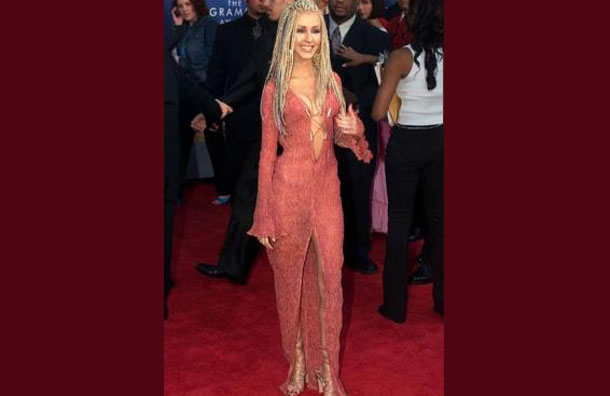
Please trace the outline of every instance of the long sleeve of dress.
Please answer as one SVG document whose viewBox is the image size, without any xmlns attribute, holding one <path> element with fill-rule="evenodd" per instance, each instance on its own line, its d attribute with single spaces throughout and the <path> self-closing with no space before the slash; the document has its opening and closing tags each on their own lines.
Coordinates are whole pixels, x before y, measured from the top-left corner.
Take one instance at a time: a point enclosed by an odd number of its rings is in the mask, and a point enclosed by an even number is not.
<svg viewBox="0 0 610 396">
<path fill-rule="evenodd" d="M 350 149 L 359 160 L 368 164 L 372 158 L 372 152 L 368 149 L 369 145 L 364 134 L 364 126 L 360 118 L 357 116 L 357 134 L 353 135 L 349 134 L 343 134 L 338 127 L 335 122 L 333 123 L 334 133 L 334 140 L 335 144 L 341 147 Z M 335 73 L 333 73 L 339 87 L 342 94 L 342 89 L 340 77 Z"/>
<path fill-rule="evenodd" d="M 265 85 L 263 92 L 261 105 L 262 113 L 262 138 L 259 165 L 258 185 L 257 200 L 254 215 L 253 225 L 247 234 L 258 237 L 276 237 L 276 233 L 273 209 L 274 202 L 273 191 L 273 177 L 277 156 L 277 143 L 279 132 L 274 122 L 273 107 L 273 103 L 275 92 L 275 83 L 271 81 Z"/>
</svg>

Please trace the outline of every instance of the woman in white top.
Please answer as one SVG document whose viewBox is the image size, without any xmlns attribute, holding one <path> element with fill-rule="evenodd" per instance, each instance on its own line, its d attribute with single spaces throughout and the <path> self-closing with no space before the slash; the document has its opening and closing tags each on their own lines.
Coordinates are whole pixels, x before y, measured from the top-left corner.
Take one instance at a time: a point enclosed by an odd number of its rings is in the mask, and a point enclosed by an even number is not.
<svg viewBox="0 0 610 396">
<path fill-rule="evenodd" d="M 406 276 L 408 257 L 408 235 L 411 227 L 416 189 L 421 189 L 423 194 L 424 216 L 423 228 L 426 241 L 429 246 L 434 285 L 433 290 L 434 307 L 437 312 L 444 314 L 443 268 L 444 252 L 444 215 L 443 186 L 444 182 L 443 113 L 443 49 L 444 41 L 443 0 L 419 0 L 413 29 L 414 39 L 411 44 L 392 52 L 385 67 L 372 112 L 372 118 L 378 121 L 385 118 L 392 96 L 396 93 L 401 100 L 397 124 L 393 129 L 386 151 L 386 172 L 388 196 L 388 237 L 383 279 L 384 289 L 384 300 L 379 312 L 388 319 L 401 323 L 406 320 L 407 287 Z"/>
</svg>

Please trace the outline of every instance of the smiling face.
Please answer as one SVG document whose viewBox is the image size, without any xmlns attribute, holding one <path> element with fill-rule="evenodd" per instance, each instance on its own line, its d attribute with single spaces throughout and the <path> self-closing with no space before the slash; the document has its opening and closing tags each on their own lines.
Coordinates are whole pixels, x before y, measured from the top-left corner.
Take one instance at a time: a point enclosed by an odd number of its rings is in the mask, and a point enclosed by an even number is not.
<svg viewBox="0 0 610 396">
<path fill-rule="evenodd" d="M 318 50 L 320 47 L 322 36 L 322 20 L 318 14 L 311 12 L 303 12 L 297 15 L 295 26 L 295 35 L 294 52 L 295 60 L 310 60 Z"/>
<path fill-rule="evenodd" d="M 361 0 L 360 3 L 357 8 L 357 11 L 360 17 L 364 19 L 369 19 L 373 9 L 373 5 L 372 0 Z"/>
<path fill-rule="evenodd" d="M 176 5 L 177 3 L 177 8 L 185 22 L 191 24 L 197 20 L 197 14 L 195 9 L 193 5 L 190 0 L 177 0 Z"/>
</svg>

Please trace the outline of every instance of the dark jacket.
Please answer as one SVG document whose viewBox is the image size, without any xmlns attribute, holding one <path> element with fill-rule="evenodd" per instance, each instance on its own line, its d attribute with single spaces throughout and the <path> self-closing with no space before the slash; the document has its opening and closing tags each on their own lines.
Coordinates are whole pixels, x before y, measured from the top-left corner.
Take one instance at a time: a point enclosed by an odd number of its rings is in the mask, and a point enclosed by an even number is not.
<svg viewBox="0 0 610 396">
<path fill-rule="evenodd" d="M 262 37 L 255 41 L 252 57 L 233 85 L 219 99 L 228 104 L 235 109 L 247 101 L 255 101 L 260 103 L 263 88 L 269 70 L 277 29 L 277 22 L 272 22 L 268 29 Z"/>
<path fill-rule="evenodd" d="M 174 26 L 170 48 L 176 48 L 179 59 L 180 66 L 188 76 L 191 79 L 200 84 L 206 81 L 208 65 L 210 58 L 218 24 L 211 16 L 201 16 L 191 27 L 186 22 L 179 26 Z"/>
<path fill-rule="evenodd" d="M 209 88 L 210 92 L 217 97 L 221 96 L 229 87 L 233 85 L 250 60 L 252 56 L 255 41 L 252 31 L 255 24 L 255 20 L 246 14 L 242 17 L 233 21 L 220 25 L 217 30 L 208 67 L 206 84 Z M 269 24 L 268 19 L 264 17 L 260 17 L 259 24 L 264 34 Z"/>
<path fill-rule="evenodd" d="M 173 200 L 177 199 L 181 183 L 180 166 L 179 104 L 181 100 L 190 101 L 203 113 L 209 123 L 217 121 L 221 114 L 220 108 L 211 95 L 188 79 L 176 63 L 169 51 L 165 50 L 164 55 L 164 194 L 165 200 Z"/>
<path fill-rule="evenodd" d="M 340 76 L 343 86 L 357 96 L 361 116 L 370 118 L 370 114 L 378 86 L 373 65 L 367 64 L 354 67 L 342 67 L 342 64 L 347 63 L 346 59 L 336 55 L 331 50 L 331 61 L 333 70 Z M 379 29 L 372 26 L 363 19 L 357 17 L 344 39 L 343 44 L 351 47 L 359 53 L 377 56 L 385 51 L 389 51 L 391 47 L 389 35 Z M 329 17 L 328 15 L 324 17 L 328 27 L 329 25 Z"/>
<path fill-rule="evenodd" d="M 256 21 L 246 14 L 241 18 L 219 26 L 217 32 L 208 69 L 206 85 L 216 97 L 221 97 L 229 87 L 233 85 L 252 58 L 255 40 L 252 32 Z M 257 119 L 259 110 L 256 101 L 249 101 L 234 109 L 235 110 L 226 120 L 226 131 L 228 139 L 238 139 L 242 142 L 257 138 L 257 133 L 251 129 L 253 121 Z M 267 18 L 263 17 L 258 22 L 263 34 L 269 23 Z"/>
</svg>

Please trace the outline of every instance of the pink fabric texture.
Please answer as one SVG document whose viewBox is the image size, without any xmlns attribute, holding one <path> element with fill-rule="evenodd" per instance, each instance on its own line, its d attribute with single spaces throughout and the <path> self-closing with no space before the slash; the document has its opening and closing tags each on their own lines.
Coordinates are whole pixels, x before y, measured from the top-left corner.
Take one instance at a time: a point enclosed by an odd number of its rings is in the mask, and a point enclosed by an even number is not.
<svg viewBox="0 0 610 396">
<path fill-rule="evenodd" d="M 371 208 L 372 224 L 372 231 L 387 234 L 388 230 L 388 203 L 385 168 L 385 152 L 391 132 L 391 128 L 386 120 L 378 122 L 378 131 L 379 141 L 378 145 L 379 149 L 376 172 L 374 177 Z"/>
<path fill-rule="evenodd" d="M 281 136 L 275 124 L 272 107 L 276 91 L 274 81 L 265 84 L 262 100 L 262 142 L 259 167 L 258 193 L 253 225 L 248 234 L 259 237 L 269 236 L 276 239 L 273 249 L 267 252 L 273 271 L 283 350 L 291 370 L 293 365 L 297 335 L 300 327 L 304 346 L 308 388 L 318 390 L 315 373 L 322 370 L 322 347 L 324 338 L 329 358 L 332 378 L 336 388 L 336 396 L 348 395 L 339 378 L 339 359 L 343 296 L 341 282 L 343 259 L 343 221 L 337 165 L 332 142 L 351 149 L 360 160 L 369 161 L 372 156 L 363 134 L 363 125 L 359 120 L 357 136 L 340 134 L 336 130 L 334 120 L 339 111 L 339 102 L 329 88 L 322 114 L 327 115 L 324 127 L 327 136 L 316 160 L 310 136 L 310 121 L 304 102 L 288 89 L 284 110 L 287 136 Z M 318 243 L 322 262 L 318 263 L 311 240 L 314 235 Z M 323 302 L 321 315 L 319 303 L 320 291 L 317 280 L 320 275 L 323 283 Z M 281 156 L 277 156 L 277 142 L 284 148 Z M 288 379 L 280 388 L 286 390 Z"/>
</svg>

